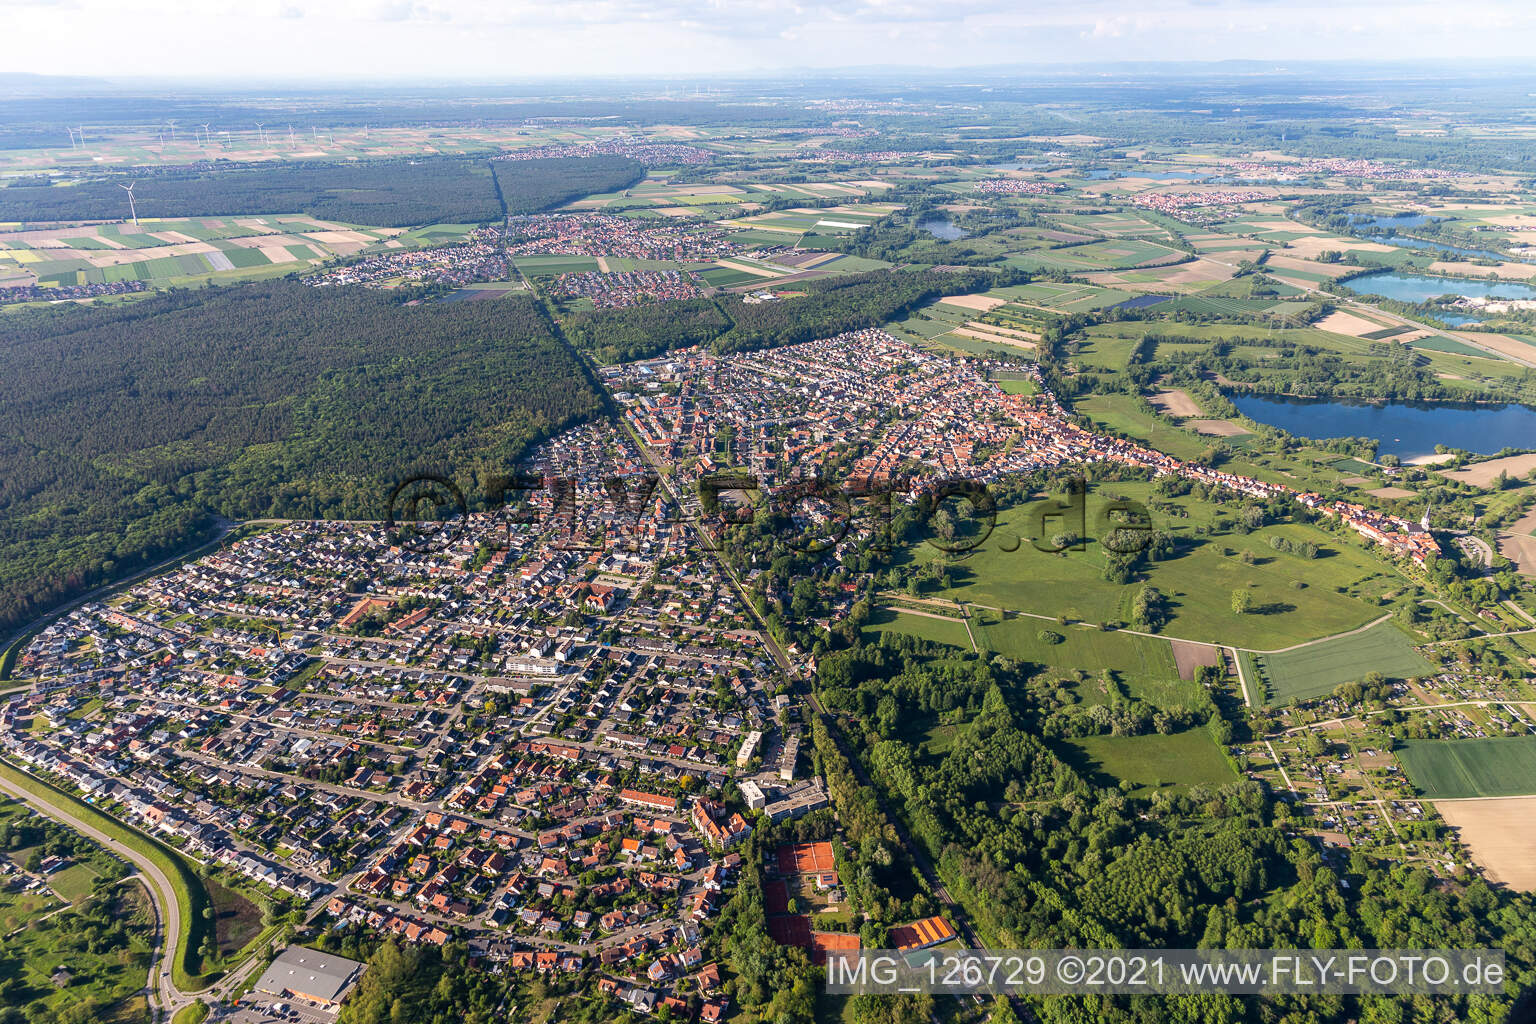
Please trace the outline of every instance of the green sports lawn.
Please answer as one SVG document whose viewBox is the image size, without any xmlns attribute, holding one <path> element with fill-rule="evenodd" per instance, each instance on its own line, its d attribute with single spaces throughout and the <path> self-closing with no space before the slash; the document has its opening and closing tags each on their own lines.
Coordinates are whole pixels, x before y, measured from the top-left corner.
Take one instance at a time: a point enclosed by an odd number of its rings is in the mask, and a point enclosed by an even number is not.
<svg viewBox="0 0 1536 1024">
<path fill-rule="evenodd" d="M 1410 780 L 1424 797 L 1445 799 L 1536 794 L 1536 735 L 1462 740 L 1412 740 L 1396 753 Z"/>
<path fill-rule="evenodd" d="M 1414 650 L 1407 636 L 1388 621 L 1359 634 L 1338 638 L 1284 653 L 1259 655 L 1258 660 L 1269 684 L 1268 700 L 1273 704 L 1326 695 L 1341 683 L 1358 680 L 1373 670 L 1391 678 L 1405 678 L 1430 674 L 1434 667 Z"/>
</svg>

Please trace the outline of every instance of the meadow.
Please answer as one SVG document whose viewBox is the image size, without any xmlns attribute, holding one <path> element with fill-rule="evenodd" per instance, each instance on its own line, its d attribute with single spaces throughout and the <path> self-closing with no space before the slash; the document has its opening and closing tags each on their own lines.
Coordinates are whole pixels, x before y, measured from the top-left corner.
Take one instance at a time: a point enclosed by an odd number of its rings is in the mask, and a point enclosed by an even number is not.
<svg viewBox="0 0 1536 1024">
<path fill-rule="evenodd" d="M 1057 748 L 1069 762 L 1080 768 L 1090 766 L 1100 774 L 1134 784 L 1133 795 L 1147 795 L 1159 789 L 1186 790 L 1195 786 L 1219 786 L 1237 781 L 1238 777 L 1209 732 L 1203 728 L 1192 728 L 1179 733 L 1132 736 L 1103 735 L 1065 740 Z"/>
<path fill-rule="evenodd" d="M 1183 517 L 1153 514 L 1154 525 L 1169 530 L 1179 546 L 1174 557 L 1144 566 L 1145 583 L 1157 588 L 1168 600 L 1168 620 L 1162 631 L 1166 635 L 1270 651 L 1361 626 L 1383 614 L 1376 600 L 1402 583 L 1364 550 L 1310 524 L 1283 523 L 1245 534 L 1235 529 L 1236 512 L 1188 496 L 1173 500 Z M 1103 579 L 1104 554 L 1092 540 L 1099 532 L 1097 520 L 1109 493 L 1148 503 L 1153 491 L 1150 483 L 1107 483 L 1087 496 L 1087 549 L 1046 554 L 1030 544 L 1034 503 L 999 510 L 997 528 L 978 550 L 962 557 L 945 556 L 952 586 L 937 595 L 986 606 L 1094 623 L 1131 621 L 1131 607 L 1141 583 L 1121 585 Z M 1276 534 L 1295 544 L 1310 543 L 1320 548 L 1320 557 L 1309 560 L 1274 550 L 1270 538 Z M 909 562 L 921 564 L 941 557 L 942 551 L 920 543 L 907 551 Z M 1230 595 L 1239 588 L 1251 594 L 1253 612 L 1234 613 Z M 1025 538 L 1016 551 L 1004 553 L 1001 546 L 1015 538 Z"/>
<path fill-rule="evenodd" d="M 863 629 L 864 634 L 868 639 L 892 632 L 907 634 L 932 642 L 951 645 L 968 651 L 972 650 L 971 640 L 964 623 L 958 619 L 942 618 L 932 615 L 922 615 L 891 608 L 882 608 L 873 612 Z"/>
</svg>

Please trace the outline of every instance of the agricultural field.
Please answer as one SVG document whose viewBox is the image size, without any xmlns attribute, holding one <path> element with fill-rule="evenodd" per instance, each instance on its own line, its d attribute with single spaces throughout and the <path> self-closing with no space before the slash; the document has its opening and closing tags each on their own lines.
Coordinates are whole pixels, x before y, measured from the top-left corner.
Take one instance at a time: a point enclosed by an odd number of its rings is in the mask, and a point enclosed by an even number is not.
<svg viewBox="0 0 1536 1024">
<path fill-rule="evenodd" d="M 139 225 L 106 224 L 0 232 L 0 276 L 18 283 L 48 285 L 96 285 L 137 280 L 156 287 L 246 279 L 303 270 L 333 258 L 418 244 L 419 235 L 397 242 L 398 229 L 357 227 L 295 215 L 278 217 L 205 218 L 156 221 L 144 218 Z"/>
<path fill-rule="evenodd" d="M 1362 679 L 1369 672 L 1378 672 L 1389 678 L 1410 678 L 1433 673 L 1433 666 L 1414 650 L 1408 638 L 1392 622 L 1382 622 L 1362 632 L 1329 640 L 1290 651 L 1260 654 L 1257 661 L 1268 687 L 1268 699 L 1272 704 L 1320 696 L 1330 692 L 1341 683 Z"/>
<path fill-rule="evenodd" d="M 1536 795 L 1536 735 L 1448 740 L 1409 740 L 1396 754 L 1404 770 L 1421 795 L 1429 799 L 1455 799 Z"/>
</svg>

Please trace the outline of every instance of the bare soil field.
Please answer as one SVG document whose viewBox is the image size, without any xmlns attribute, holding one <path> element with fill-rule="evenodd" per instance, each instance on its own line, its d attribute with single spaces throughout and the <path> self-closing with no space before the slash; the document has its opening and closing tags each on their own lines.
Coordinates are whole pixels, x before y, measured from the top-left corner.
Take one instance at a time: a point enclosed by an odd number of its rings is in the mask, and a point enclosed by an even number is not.
<svg viewBox="0 0 1536 1024">
<path fill-rule="evenodd" d="M 1342 264 L 1329 264 L 1288 256 L 1272 256 L 1265 265 L 1277 271 L 1290 270 L 1322 274 L 1332 278 L 1342 276 L 1356 269 Z M 1306 282 L 1314 286 L 1314 282 Z"/>
<path fill-rule="evenodd" d="M 1531 577 L 1536 577 L 1536 537 L 1508 532 L 1499 535 L 1499 550 L 1502 555 L 1515 563 L 1520 574 Z"/>
<path fill-rule="evenodd" d="M 1287 253 L 1300 258 L 1315 259 L 1325 250 L 1350 250 L 1366 252 L 1391 252 L 1393 247 L 1387 245 L 1334 236 L 1315 235 L 1293 240 L 1286 245 Z"/>
<path fill-rule="evenodd" d="M 1501 472 L 1506 472 L 1510 478 L 1523 478 L 1536 469 L 1536 454 L 1524 454 L 1474 464 L 1458 470 L 1441 470 L 1441 474 L 1451 479 L 1481 487 L 1489 487 Z"/>
<path fill-rule="evenodd" d="M 956 334 L 982 341 L 1034 351 L 1037 347 L 1034 342 L 1023 340 L 1018 338 L 989 333 L 966 326 L 956 328 L 949 333 Z"/>
<path fill-rule="evenodd" d="M 1486 332 L 1451 332 L 1453 336 L 1465 340 L 1519 360 L 1536 361 L 1536 346 L 1498 334 Z"/>
<path fill-rule="evenodd" d="M 1012 328 L 1003 327 L 978 321 L 969 321 L 965 327 L 995 335 L 1032 342 L 1037 342 L 1041 339 L 1038 333 Z"/>
<path fill-rule="evenodd" d="M 1522 264 L 1500 263 L 1494 266 L 1482 266 L 1477 264 L 1437 261 L 1429 265 L 1429 273 L 1453 276 L 1476 277 L 1494 276 L 1506 279 L 1528 280 L 1536 276 L 1536 264 Z"/>
<path fill-rule="evenodd" d="M 1173 389 L 1160 391 L 1149 398 L 1151 404 L 1169 415 L 1182 418 L 1199 416 L 1201 411 L 1197 403 L 1184 390 Z"/>
<path fill-rule="evenodd" d="M 1374 322 L 1354 314 L 1343 311 L 1336 311 L 1314 322 L 1314 326 L 1334 333 L 1358 337 L 1383 329 L 1383 325 Z"/>
<path fill-rule="evenodd" d="M 781 276 L 773 271 L 754 265 L 728 260 L 720 260 L 717 265 L 728 268 L 745 272 L 761 277 L 773 279 Z"/>
<path fill-rule="evenodd" d="M 1416 492 L 1403 488 L 1390 486 L 1367 491 L 1366 493 L 1377 498 L 1388 499 L 1394 499 L 1407 498 L 1415 496 Z"/>
<path fill-rule="evenodd" d="M 982 312 L 986 312 L 1005 304 L 1007 300 L 980 294 L 950 296 L 939 300 L 940 304 L 949 305 Z"/>
<path fill-rule="evenodd" d="M 1232 437 L 1246 435 L 1252 432 L 1230 420 L 1216 419 L 1198 419 L 1189 421 L 1186 425 L 1202 435 L 1221 437 Z"/>
<path fill-rule="evenodd" d="M 1490 879 L 1522 891 L 1536 890 L 1536 797 L 1520 797 L 1435 801 L 1436 809 L 1450 826 L 1458 830 L 1461 841 L 1468 847 L 1474 860 L 1485 869 Z"/>
<path fill-rule="evenodd" d="M 1181 680 L 1193 681 L 1198 667 L 1219 667 L 1222 663 L 1221 653 L 1218 647 L 1211 645 L 1182 640 L 1170 640 L 1175 660 Z"/>
</svg>

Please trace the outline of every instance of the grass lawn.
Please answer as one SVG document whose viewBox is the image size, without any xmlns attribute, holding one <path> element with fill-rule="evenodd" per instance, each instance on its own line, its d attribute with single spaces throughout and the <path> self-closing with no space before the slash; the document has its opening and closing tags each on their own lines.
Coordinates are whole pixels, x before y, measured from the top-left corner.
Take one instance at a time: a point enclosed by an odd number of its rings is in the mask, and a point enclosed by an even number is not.
<svg viewBox="0 0 1536 1024">
<path fill-rule="evenodd" d="M 890 632 L 904 633 L 929 641 L 951 645 L 968 651 L 973 649 L 964 623 L 957 619 L 944 619 L 910 613 L 891 608 L 882 608 L 873 612 L 863 629 L 865 636 Z"/>
<path fill-rule="evenodd" d="M 101 904 L 54 913 L 52 906 L 30 916 L 16 934 L 7 934 L 0 946 L 0 977 L 10 983 L 6 1005 L 27 1011 L 26 1019 L 33 1019 L 33 1008 L 47 1008 L 46 1019 L 91 1000 L 97 1007 L 91 1021 L 148 1020 L 147 1014 L 132 1015 L 133 1008 L 143 1008 L 142 992 L 147 974 L 154 917 L 145 890 L 135 882 L 114 887 Z M 67 968 L 73 976 L 67 987 L 57 987 L 51 979 L 60 968 Z M 111 942 L 102 941 L 103 922 L 110 922 L 116 934 Z"/>
<path fill-rule="evenodd" d="M 1117 671 L 1134 691 L 1149 683 L 1179 680 L 1171 646 L 1166 640 L 1079 626 L 1063 626 L 1047 620 L 1021 617 L 1007 619 L 1000 623 L 987 622 L 979 626 L 978 643 L 984 639 L 989 649 L 1008 656 L 1068 672 L 1078 669 L 1094 674 L 1107 670 Z M 1100 703 L 1109 698 L 1089 685 L 1078 695 L 1085 703 Z M 1040 639 L 1041 632 L 1053 633 L 1062 638 L 1060 644 Z"/>
<path fill-rule="evenodd" d="M 1525 795 L 1536 794 L 1536 736 L 1451 740 L 1412 740 L 1396 753 L 1407 775 L 1423 795 L 1430 798 L 1454 798 Z"/>
<path fill-rule="evenodd" d="M 1220 785 L 1236 781 L 1237 777 L 1208 731 L 1202 727 L 1170 735 L 1150 734 L 1139 736 L 1095 736 L 1063 741 L 1065 759 L 1097 770 L 1100 774 L 1132 782 L 1143 792 L 1166 788 L 1184 789 L 1198 785 Z"/>
<path fill-rule="evenodd" d="M 1339 638 L 1286 653 L 1259 655 L 1257 661 L 1268 682 L 1268 700 L 1274 704 L 1328 694 L 1341 683 L 1360 679 L 1373 670 L 1393 678 L 1405 678 L 1433 673 L 1433 666 L 1414 650 L 1408 638 L 1390 622 L 1384 622 L 1360 634 Z"/>
<path fill-rule="evenodd" d="M 994 382 L 1006 393 L 1012 395 L 1031 395 L 1039 393 L 1039 388 L 1032 379 L 1026 378 L 1019 379 L 1001 379 Z"/>
<path fill-rule="evenodd" d="M 72 903 L 89 894 L 98 875 L 88 864 L 76 863 L 47 877 L 49 885 L 62 897 Z"/>
</svg>

